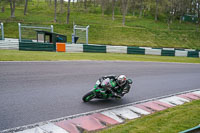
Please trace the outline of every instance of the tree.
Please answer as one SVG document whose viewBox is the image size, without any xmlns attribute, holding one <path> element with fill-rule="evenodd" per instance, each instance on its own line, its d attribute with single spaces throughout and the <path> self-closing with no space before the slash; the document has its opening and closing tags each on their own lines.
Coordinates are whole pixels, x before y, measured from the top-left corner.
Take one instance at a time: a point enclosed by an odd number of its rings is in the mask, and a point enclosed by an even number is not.
<svg viewBox="0 0 200 133">
<path fill-rule="evenodd" d="M 69 24 L 70 11 L 70 4 L 71 0 L 68 0 L 68 4 L 67 9 L 68 7 L 67 16 L 67 24 Z"/>
<path fill-rule="evenodd" d="M 123 16 L 123 20 L 122 25 L 125 26 L 125 17 L 127 13 L 127 10 L 128 0 L 122 0 L 122 8 Z"/>
<path fill-rule="evenodd" d="M 1 11 L 3 14 L 5 12 L 5 8 L 6 7 L 2 6 Z"/>
<path fill-rule="evenodd" d="M 104 16 L 105 6 L 105 0 L 101 0 L 101 4 L 102 12 L 102 16 Z"/>
<path fill-rule="evenodd" d="M 84 0 L 84 7 L 86 11 L 87 8 L 87 0 Z"/>
<path fill-rule="evenodd" d="M 116 0 L 112 0 L 112 18 L 113 22 L 115 19 L 114 14 L 115 16 L 115 4 Z"/>
<path fill-rule="evenodd" d="M 155 17 L 155 21 L 159 20 L 158 19 L 158 1 L 160 0 L 155 0 L 156 4 Z"/>
<path fill-rule="evenodd" d="M 39 5 L 39 1 L 41 0 L 37 0 L 37 8 Z"/>
<path fill-rule="evenodd" d="M 24 15 L 26 15 L 28 3 L 28 0 L 25 0 L 25 4 L 24 11 Z"/>
<path fill-rule="evenodd" d="M 135 16 L 135 0 L 131 0 L 131 7 L 133 16 Z"/>
<path fill-rule="evenodd" d="M 16 0 L 9 0 L 10 4 L 11 14 L 11 18 L 14 18 L 15 16 L 15 6 Z"/>
<path fill-rule="evenodd" d="M 197 24 L 197 31 L 200 31 L 198 29 L 200 26 L 200 1 L 198 0 L 196 1 L 197 13 L 198 17 Z"/>
<path fill-rule="evenodd" d="M 94 6 L 95 8 L 96 6 L 96 0 L 93 0 Z"/>
<path fill-rule="evenodd" d="M 60 13 L 63 13 L 63 4 L 64 4 L 63 0 L 60 0 Z"/>
<path fill-rule="evenodd" d="M 2 14 L 5 10 L 5 7 L 3 1 L 0 1 L 0 6 Z"/>
<path fill-rule="evenodd" d="M 140 0 L 140 13 L 139 18 L 141 18 L 143 13 L 143 0 Z"/>
<path fill-rule="evenodd" d="M 57 20 L 56 12 L 57 10 L 57 0 L 54 0 L 54 22 L 58 21 Z"/>
</svg>

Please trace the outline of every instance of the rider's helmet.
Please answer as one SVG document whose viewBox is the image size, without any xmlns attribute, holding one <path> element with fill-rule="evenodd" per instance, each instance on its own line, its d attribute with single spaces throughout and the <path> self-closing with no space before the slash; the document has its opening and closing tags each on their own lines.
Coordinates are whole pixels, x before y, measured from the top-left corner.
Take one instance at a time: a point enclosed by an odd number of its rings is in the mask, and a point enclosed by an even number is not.
<svg viewBox="0 0 200 133">
<path fill-rule="evenodd" d="M 119 86 L 123 86 L 126 82 L 126 76 L 125 75 L 121 75 L 117 77 L 117 82 Z"/>
</svg>

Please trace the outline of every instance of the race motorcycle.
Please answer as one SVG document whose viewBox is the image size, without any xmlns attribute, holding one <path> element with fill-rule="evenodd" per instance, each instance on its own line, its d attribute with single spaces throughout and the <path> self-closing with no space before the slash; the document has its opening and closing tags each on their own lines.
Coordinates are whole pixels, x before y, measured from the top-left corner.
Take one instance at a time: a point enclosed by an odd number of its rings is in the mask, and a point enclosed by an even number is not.
<svg viewBox="0 0 200 133">
<path fill-rule="evenodd" d="M 109 82 L 114 86 L 116 86 L 112 84 L 115 84 L 111 81 L 108 81 L 104 80 L 101 84 L 100 82 L 98 79 L 94 87 L 94 89 L 93 89 L 89 92 L 83 96 L 82 100 L 85 102 L 89 102 L 91 100 L 95 98 L 100 99 L 118 98 L 122 98 L 115 95 L 108 90 L 103 88 L 104 87 L 99 87 L 102 86 L 105 84 L 107 84 L 107 82 Z M 131 79 L 127 79 L 127 82 L 126 83 L 128 87 L 123 88 L 126 89 L 125 92 L 122 96 L 123 96 L 129 92 L 130 88 L 130 84 L 132 84 L 133 83 Z M 122 90 L 124 92 L 121 88 L 117 93 L 120 94 L 122 93 Z M 101 85 L 99 86 L 100 83 Z"/>
</svg>

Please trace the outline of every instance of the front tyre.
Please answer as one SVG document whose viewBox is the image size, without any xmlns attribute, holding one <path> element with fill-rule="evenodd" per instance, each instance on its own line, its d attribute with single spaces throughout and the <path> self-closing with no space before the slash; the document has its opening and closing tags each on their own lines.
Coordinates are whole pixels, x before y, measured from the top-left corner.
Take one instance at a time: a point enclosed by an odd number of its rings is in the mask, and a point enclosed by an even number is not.
<svg viewBox="0 0 200 133">
<path fill-rule="evenodd" d="M 93 91 L 92 91 L 90 92 L 89 92 L 85 95 L 83 96 L 82 100 L 85 102 L 87 102 L 91 100 L 95 97 L 95 95 Z"/>
</svg>

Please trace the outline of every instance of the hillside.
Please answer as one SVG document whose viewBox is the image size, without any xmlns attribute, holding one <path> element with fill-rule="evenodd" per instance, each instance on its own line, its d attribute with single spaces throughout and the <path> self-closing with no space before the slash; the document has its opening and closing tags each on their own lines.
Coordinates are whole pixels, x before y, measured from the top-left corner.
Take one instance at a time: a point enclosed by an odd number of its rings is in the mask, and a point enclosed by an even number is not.
<svg viewBox="0 0 200 133">
<path fill-rule="evenodd" d="M 68 36 L 68 42 L 71 42 L 71 37 L 73 30 L 73 22 L 78 25 L 84 25 L 82 26 L 90 25 L 89 34 L 89 43 L 92 44 L 120 45 L 137 46 L 160 47 L 190 48 L 196 49 L 200 49 L 200 30 L 198 33 L 196 30 L 196 25 L 191 23 L 179 23 L 179 21 L 174 21 L 169 28 L 166 20 L 163 20 L 155 22 L 152 16 L 148 16 L 140 18 L 137 15 L 133 17 L 130 13 L 126 17 L 126 21 L 125 26 L 122 26 L 122 16 L 118 12 L 115 17 L 115 21 L 112 20 L 112 14 L 106 14 L 102 18 L 101 10 L 99 6 L 95 7 L 91 7 L 86 10 L 79 8 L 75 5 L 71 5 L 71 10 L 70 23 L 68 26 L 66 23 L 66 19 L 67 3 L 65 3 L 64 12 L 61 14 L 58 8 L 57 13 L 57 21 L 58 22 L 54 23 L 54 11 L 53 4 L 50 6 L 44 2 L 40 2 L 40 4 L 36 4 L 33 0 L 33 2 L 29 2 L 28 8 L 28 12 L 26 16 L 23 15 L 24 5 L 20 4 L 16 6 L 15 18 L 10 18 L 10 9 L 8 4 L 5 8 L 5 13 L 0 12 L 0 21 L 4 22 L 5 37 L 18 38 L 18 22 L 28 25 L 54 25 L 54 31 L 60 33 L 64 34 Z"/>
</svg>

